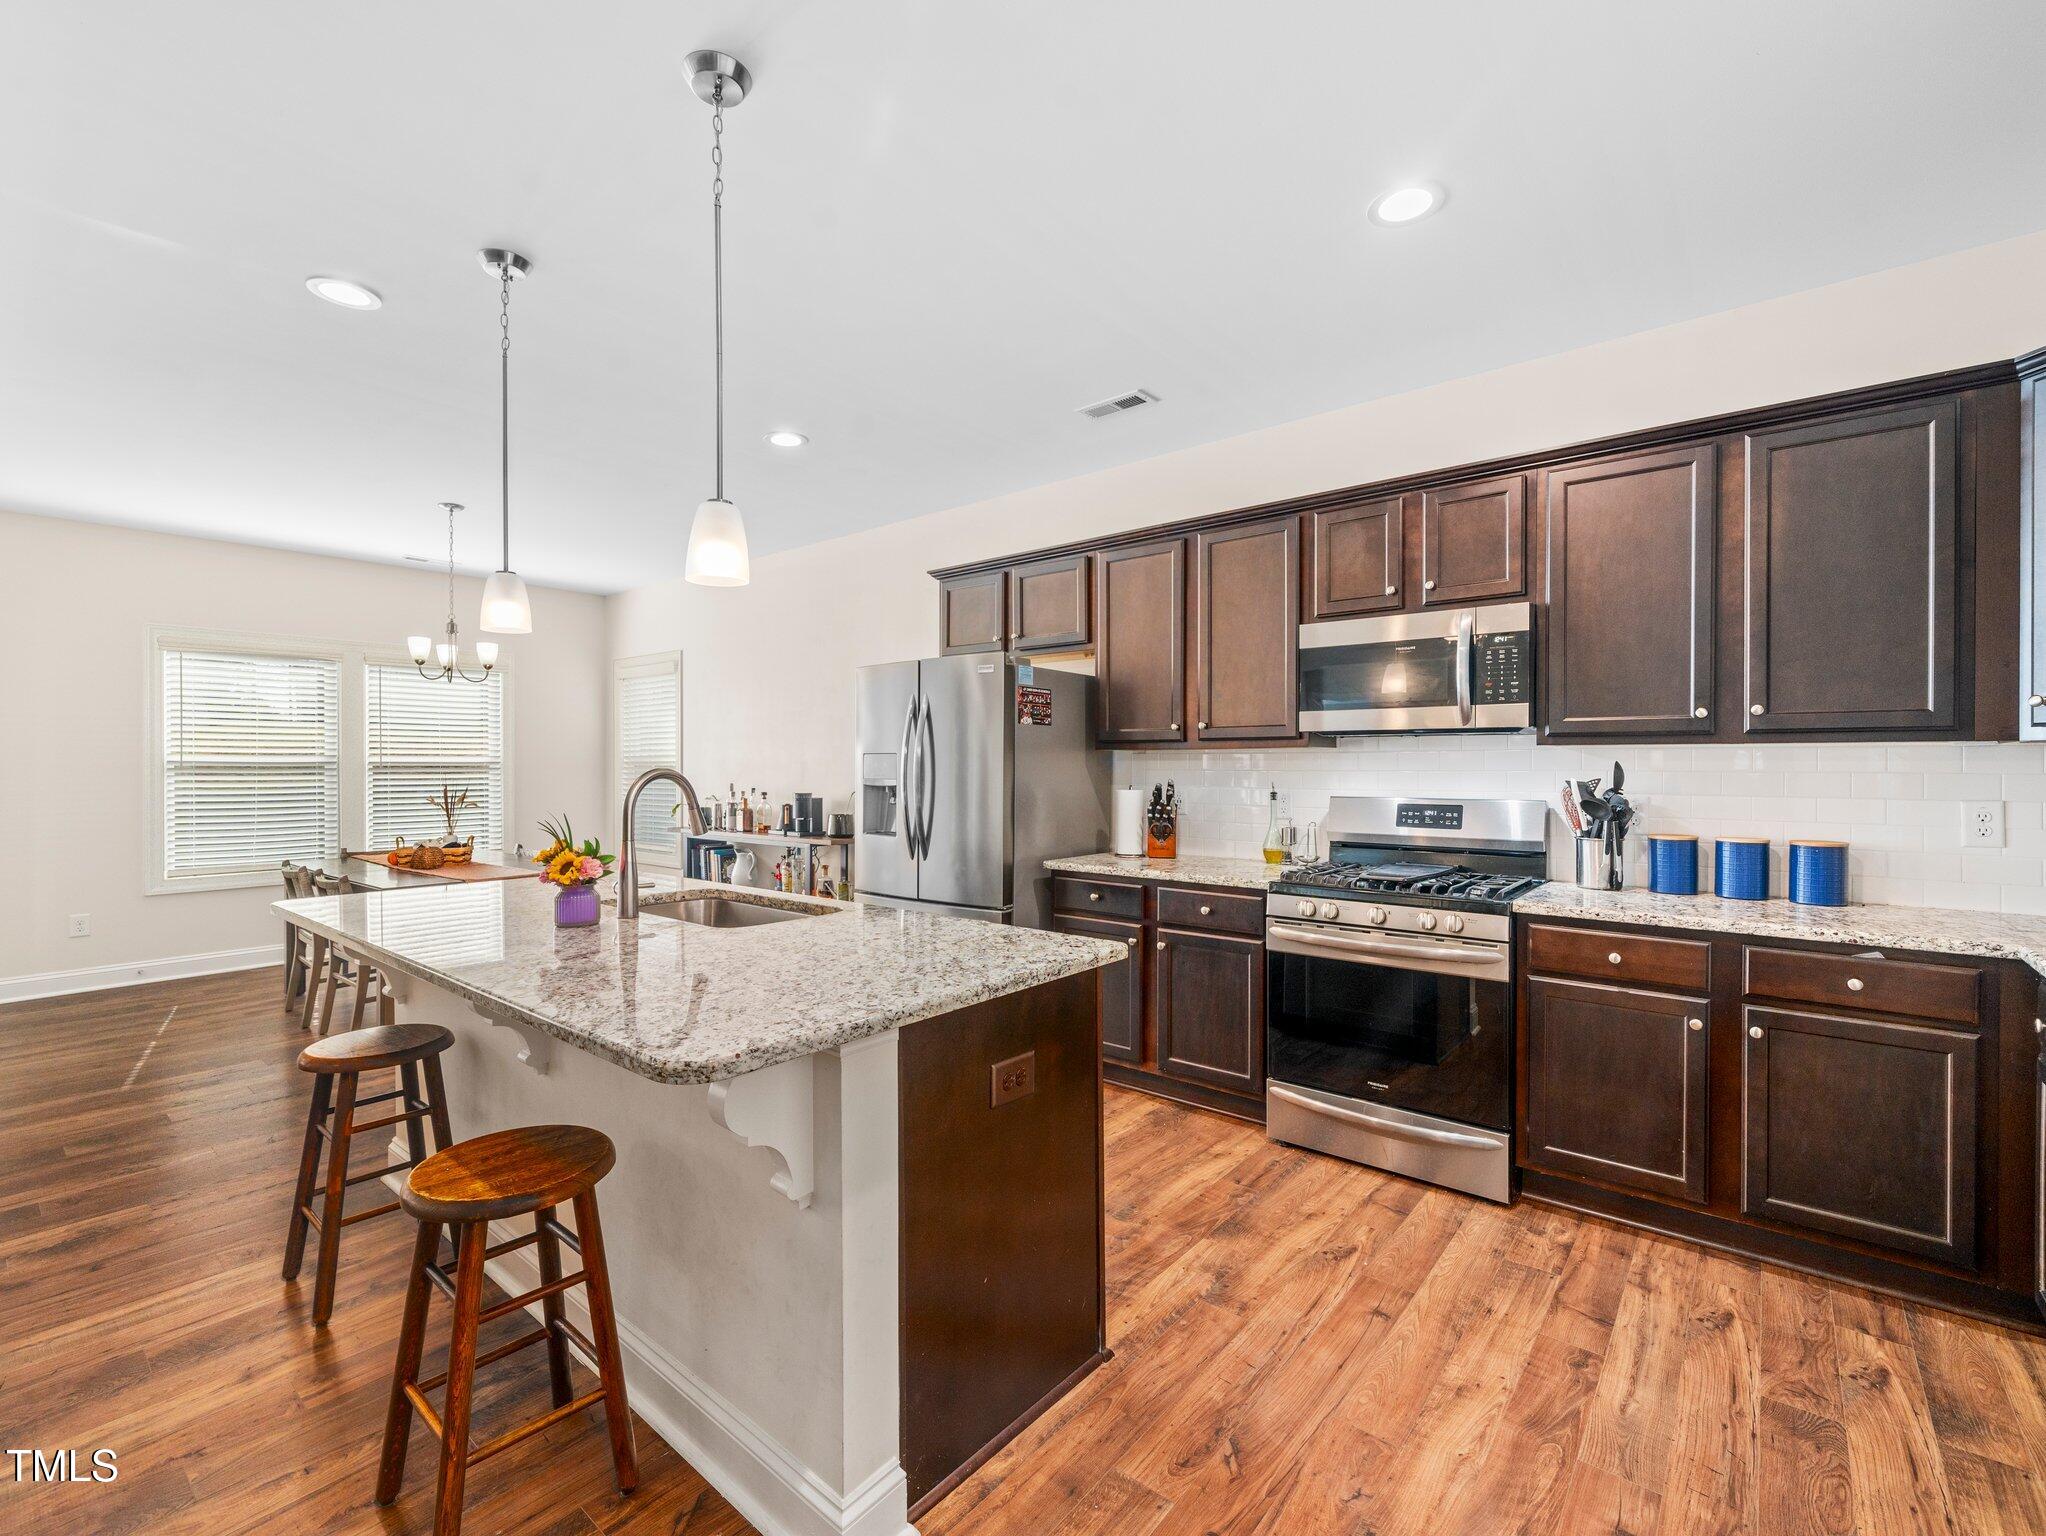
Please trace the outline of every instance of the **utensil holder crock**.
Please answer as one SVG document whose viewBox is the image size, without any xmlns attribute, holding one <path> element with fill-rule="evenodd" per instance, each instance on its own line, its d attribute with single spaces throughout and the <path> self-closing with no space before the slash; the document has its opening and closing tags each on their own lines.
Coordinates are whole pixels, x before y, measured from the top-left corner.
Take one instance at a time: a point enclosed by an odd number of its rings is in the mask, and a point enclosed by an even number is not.
<svg viewBox="0 0 2046 1536">
<path fill-rule="evenodd" d="M 1622 888 L 1624 881 L 1624 842 L 1616 842 L 1609 851 L 1604 839 L 1598 836 L 1582 835 L 1575 838 L 1576 884 L 1583 889 L 1617 890 Z"/>
</svg>

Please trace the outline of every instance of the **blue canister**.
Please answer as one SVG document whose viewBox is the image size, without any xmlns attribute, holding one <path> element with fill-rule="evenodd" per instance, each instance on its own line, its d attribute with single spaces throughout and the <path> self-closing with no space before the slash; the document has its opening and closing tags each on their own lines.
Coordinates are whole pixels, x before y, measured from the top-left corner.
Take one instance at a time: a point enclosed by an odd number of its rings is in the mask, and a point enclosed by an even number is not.
<svg viewBox="0 0 2046 1536">
<path fill-rule="evenodd" d="M 1648 838 L 1650 870 L 1650 888 L 1653 893 L 1672 895 L 1695 895 L 1697 890 L 1697 837 L 1684 834 L 1651 834 Z"/>
<path fill-rule="evenodd" d="M 1759 838 L 1721 838 L 1716 841 L 1715 890 L 1720 897 L 1741 900 L 1761 900 L 1766 899 L 1768 886 L 1768 840 Z"/>
<path fill-rule="evenodd" d="M 1847 876 L 1847 843 L 1819 840 L 1793 840 L 1789 845 L 1788 872 L 1788 895 L 1793 903 L 1826 906 L 1842 906 L 1846 904 Z"/>
</svg>

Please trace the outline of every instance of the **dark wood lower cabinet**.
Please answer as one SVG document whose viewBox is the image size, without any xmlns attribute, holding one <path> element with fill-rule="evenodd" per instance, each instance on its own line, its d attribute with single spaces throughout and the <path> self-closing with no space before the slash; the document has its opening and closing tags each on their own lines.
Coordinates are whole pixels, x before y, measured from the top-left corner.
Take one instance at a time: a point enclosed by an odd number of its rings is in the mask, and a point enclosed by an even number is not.
<svg viewBox="0 0 2046 1536">
<path fill-rule="evenodd" d="M 1125 943 L 1129 952 L 1128 964 L 1109 967 L 1104 973 L 1101 1012 L 1101 1051 L 1104 1059 L 1134 1064 L 1143 1061 L 1144 982 L 1143 927 L 1139 922 L 1090 918 L 1055 912 L 1050 922 L 1054 931 L 1112 939 Z"/>
<path fill-rule="evenodd" d="M 1516 1161 L 1523 1195 L 2021 1327 L 2039 1328 L 2046 1292 L 2046 1078 L 2035 1019 L 2046 1015 L 2046 985 L 2024 962 L 1597 922 L 1528 914 L 1515 920 L 1518 965 Z M 1707 952 L 1693 986 L 1643 972 L 1636 946 L 1685 942 Z M 1567 974 L 1573 956 L 1588 969 L 1603 954 L 1614 978 Z"/>
<path fill-rule="evenodd" d="M 1707 1198 L 1709 1000 L 1537 977 L 1527 981 L 1527 1110 L 1523 1164 L 1701 1203 Z"/>
<path fill-rule="evenodd" d="M 1261 941 L 1161 927 L 1155 940 L 1154 993 L 1158 1068 L 1165 1074 L 1243 1093 L 1262 1092 L 1264 1032 L 1264 953 Z"/>
<path fill-rule="evenodd" d="M 1742 1209 L 1748 1214 L 1966 1266 L 1975 1261 L 1978 1038 L 1974 1031 L 1751 1006 L 1745 1012 L 1744 1066 L 1746 1135 Z"/>
</svg>

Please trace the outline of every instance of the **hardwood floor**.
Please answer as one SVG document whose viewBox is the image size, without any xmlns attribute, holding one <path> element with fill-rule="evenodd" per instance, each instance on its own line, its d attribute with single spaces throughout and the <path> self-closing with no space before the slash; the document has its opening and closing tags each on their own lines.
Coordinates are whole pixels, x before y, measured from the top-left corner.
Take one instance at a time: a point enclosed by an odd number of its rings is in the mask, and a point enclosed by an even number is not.
<svg viewBox="0 0 2046 1536">
<path fill-rule="evenodd" d="M 1199 1533 L 1761 1533 L 2037 1533 L 2046 1530 L 2046 1342 L 1526 1203 L 1503 1209 L 1270 1144 L 1251 1126 L 1114 1090 L 1108 1107 L 1110 1341 L 1117 1355 L 924 1518 L 925 1536 Z M 276 974 L 260 971 L 0 1008 L 0 1431 L 6 1447 L 116 1449 L 121 1477 L 107 1485 L 18 1483 L 0 1459 L 0 1529 L 60 1532 L 414 1532 L 431 1525 L 430 1436 L 416 1430 L 407 1494 L 389 1511 L 369 1501 L 410 1233 L 396 1217 L 347 1229 L 332 1329 L 317 1336 L 307 1323 L 311 1278 L 277 1279 L 307 1084 L 291 1063 L 304 1037 L 279 1012 Z M 642 1424 L 640 1492 L 616 1496 L 601 1421 L 583 1414 L 486 1464 L 470 1480 L 468 1531 L 731 1534 L 746 1523 Z M 476 1412 L 481 1435 L 546 1405 L 545 1353 L 529 1351 L 484 1373 Z"/>
</svg>

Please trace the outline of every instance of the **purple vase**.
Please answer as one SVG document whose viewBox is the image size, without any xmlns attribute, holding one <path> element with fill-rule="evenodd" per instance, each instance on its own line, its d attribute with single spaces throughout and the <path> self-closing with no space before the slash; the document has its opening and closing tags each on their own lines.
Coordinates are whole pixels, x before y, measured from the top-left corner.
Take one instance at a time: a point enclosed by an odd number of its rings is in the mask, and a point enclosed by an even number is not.
<svg viewBox="0 0 2046 1536">
<path fill-rule="evenodd" d="M 578 927 L 595 925 L 599 921 L 600 907 L 597 890 L 593 883 L 559 889 L 555 897 L 555 922 L 558 927 Z"/>
</svg>

